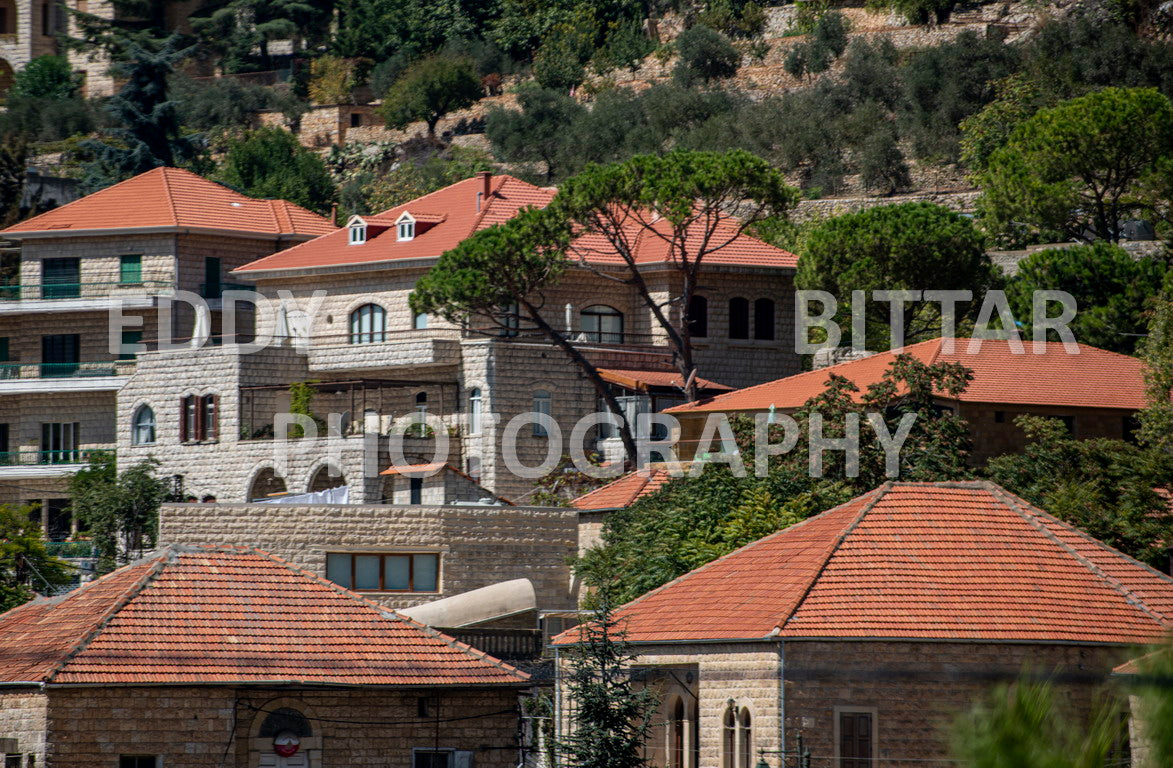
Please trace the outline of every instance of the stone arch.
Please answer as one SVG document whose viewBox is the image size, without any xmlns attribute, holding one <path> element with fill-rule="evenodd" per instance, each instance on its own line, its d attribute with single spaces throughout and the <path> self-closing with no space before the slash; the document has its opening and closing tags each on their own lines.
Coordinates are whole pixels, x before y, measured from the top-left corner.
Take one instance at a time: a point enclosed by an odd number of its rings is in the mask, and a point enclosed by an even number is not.
<svg viewBox="0 0 1173 768">
<path fill-rule="evenodd" d="M 258 499 L 263 499 L 273 494 L 283 493 L 287 492 L 285 480 L 277 474 L 273 468 L 266 466 L 258 470 L 254 475 L 248 487 L 247 500 L 251 502 Z"/>
<path fill-rule="evenodd" d="M 341 469 L 331 462 L 324 462 L 315 469 L 311 471 L 306 491 L 311 493 L 330 489 L 346 485 L 347 481 Z"/>
</svg>

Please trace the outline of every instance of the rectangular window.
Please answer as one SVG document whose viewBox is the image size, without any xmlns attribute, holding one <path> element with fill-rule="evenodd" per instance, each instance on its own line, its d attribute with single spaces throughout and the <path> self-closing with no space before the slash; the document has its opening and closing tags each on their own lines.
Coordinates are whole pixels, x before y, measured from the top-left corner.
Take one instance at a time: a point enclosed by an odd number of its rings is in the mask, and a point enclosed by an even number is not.
<svg viewBox="0 0 1173 768">
<path fill-rule="evenodd" d="M 221 259 L 217 257 L 205 257 L 205 274 L 202 294 L 204 298 L 220 298 L 221 294 Z"/>
<path fill-rule="evenodd" d="M 8 455 L 10 451 L 10 442 L 9 438 L 10 430 L 10 425 L 7 423 L 0 423 L 0 457 L 0 464 L 9 464 L 9 459 L 13 458 Z"/>
<path fill-rule="evenodd" d="M 343 587 L 360 591 L 413 592 L 438 592 L 440 556 L 435 553 L 327 553 L 326 578 Z"/>
<path fill-rule="evenodd" d="M 23 754 L 6 754 L 4 758 L 4 768 L 21 768 Z"/>
<path fill-rule="evenodd" d="M 123 330 L 121 333 L 121 341 L 120 352 L 118 358 L 120 360 L 136 360 L 136 347 L 142 341 L 143 333 L 141 330 Z"/>
<path fill-rule="evenodd" d="M 66 377 L 75 375 L 78 371 L 80 338 L 79 334 L 53 334 L 42 336 L 42 354 L 41 377 Z"/>
<path fill-rule="evenodd" d="M 120 272 L 119 283 L 125 285 L 138 285 L 142 284 L 142 255 L 124 255 L 120 257 Z"/>
<path fill-rule="evenodd" d="M 839 737 L 839 768 L 873 768 L 873 749 L 874 729 L 873 714 L 869 712 L 842 712 L 838 712 Z"/>
<path fill-rule="evenodd" d="M 80 294 L 80 259 L 74 258 L 47 258 L 42 260 L 42 299 L 55 299 L 78 298 Z"/>
<path fill-rule="evenodd" d="M 202 396 L 190 395 L 180 399 L 180 441 L 184 443 L 218 439 L 218 397 L 212 394 Z"/>
<path fill-rule="evenodd" d="M 152 755 L 119 755 L 119 768 L 162 768 L 162 761 L 158 756 Z"/>
<path fill-rule="evenodd" d="M 79 422 L 69 422 L 65 423 L 42 423 L 40 450 L 41 454 L 41 463 L 75 463 L 79 461 Z"/>
<path fill-rule="evenodd" d="M 409 504 L 414 505 L 418 505 L 422 504 L 423 478 L 417 477 L 411 477 L 409 480 Z"/>
</svg>

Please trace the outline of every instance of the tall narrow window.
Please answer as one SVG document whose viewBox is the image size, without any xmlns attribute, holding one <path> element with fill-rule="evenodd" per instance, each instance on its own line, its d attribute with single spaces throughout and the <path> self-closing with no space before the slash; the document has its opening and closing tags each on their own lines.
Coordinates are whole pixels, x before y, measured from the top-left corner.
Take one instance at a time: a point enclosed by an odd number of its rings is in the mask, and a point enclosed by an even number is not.
<svg viewBox="0 0 1173 768">
<path fill-rule="evenodd" d="M 735 297 L 730 299 L 728 307 L 729 315 L 729 339 L 749 339 L 749 300 L 742 297 Z"/>
<path fill-rule="evenodd" d="M 738 722 L 738 748 L 739 768 L 752 768 L 753 739 L 752 734 L 752 722 L 751 715 L 748 709 L 743 707 L 739 713 Z"/>
<path fill-rule="evenodd" d="M 536 390 L 533 395 L 533 406 L 532 410 L 537 414 L 548 419 L 551 415 L 551 396 L 549 392 L 544 390 Z M 548 437 L 548 432 L 546 425 L 540 421 L 534 420 L 532 427 L 532 435 L 535 437 Z"/>
<path fill-rule="evenodd" d="M 694 294 L 690 299 L 688 306 L 688 324 L 690 337 L 697 338 L 708 337 L 708 302 L 706 297 Z"/>
<path fill-rule="evenodd" d="M 766 298 L 759 298 L 754 303 L 754 338 L 761 340 L 773 340 L 775 336 L 775 304 L 773 300 Z"/>
<path fill-rule="evenodd" d="M 409 477 L 409 504 L 414 505 L 422 505 L 423 477 Z"/>
<path fill-rule="evenodd" d="M 132 425 L 132 444 L 137 445 L 153 444 L 156 440 L 156 421 L 154 412 L 148 405 L 142 405 L 134 414 Z"/>
<path fill-rule="evenodd" d="M 204 265 L 205 271 L 203 290 L 202 294 L 204 298 L 220 298 L 222 293 L 221 260 L 219 257 L 205 257 Z"/>
<path fill-rule="evenodd" d="M 725 711 L 723 716 L 722 733 L 722 757 L 721 764 L 722 768 L 735 768 L 735 754 L 737 745 L 736 732 L 736 717 L 733 706 L 731 704 Z"/>
<path fill-rule="evenodd" d="M 479 435 L 482 430 L 482 393 L 480 388 L 474 388 L 470 390 L 468 398 L 469 406 L 469 433 L 472 435 Z"/>
<path fill-rule="evenodd" d="M 622 313 L 612 307 L 604 305 L 593 305 L 581 311 L 581 323 L 582 331 L 587 340 L 599 343 L 611 343 L 616 344 L 623 343 L 624 333 L 624 319 Z"/>
<path fill-rule="evenodd" d="M 839 768 L 873 768 L 873 718 L 871 713 L 851 712 L 839 712 Z"/>
<path fill-rule="evenodd" d="M 201 439 L 206 439 L 213 440 L 218 438 L 218 397 L 212 393 L 201 398 Z"/>
<path fill-rule="evenodd" d="M 119 283 L 123 285 L 138 285 L 142 284 L 142 255 L 124 255 L 119 257 Z"/>
<path fill-rule="evenodd" d="M 385 341 L 385 334 L 386 316 L 385 311 L 381 306 L 374 304 L 364 304 L 350 313 L 350 344 L 376 343 Z"/>
<path fill-rule="evenodd" d="M 670 768 L 685 768 L 686 745 L 685 740 L 685 707 L 682 699 L 677 698 L 673 707 L 671 723 L 671 754 L 669 762 Z"/>
<path fill-rule="evenodd" d="M 51 36 L 53 32 L 52 29 L 52 10 L 49 0 L 45 0 L 41 6 L 41 24 L 43 36 Z"/>
</svg>

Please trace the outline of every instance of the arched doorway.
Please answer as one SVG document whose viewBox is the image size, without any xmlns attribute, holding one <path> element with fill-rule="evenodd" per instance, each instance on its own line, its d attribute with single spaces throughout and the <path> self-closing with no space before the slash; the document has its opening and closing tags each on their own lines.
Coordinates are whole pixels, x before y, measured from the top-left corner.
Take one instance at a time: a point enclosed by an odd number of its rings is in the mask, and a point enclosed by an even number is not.
<svg viewBox="0 0 1173 768">
<path fill-rule="evenodd" d="M 321 761 L 321 735 L 315 733 L 309 720 L 297 706 L 287 700 L 278 700 L 261 707 L 254 722 L 250 747 L 255 756 L 249 763 L 260 768 L 319 768 Z"/>
<path fill-rule="evenodd" d="M 247 498 L 249 501 L 262 500 L 277 494 L 282 494 L 287 492 L 285 481 L 275 473 L 274 469 L 266 467 L 257 474 L 250 486 Z"/>
<path fill-rule="evenodd" d="M 315 472 L 310 481 L 308 489 L 311 493 L 330 489 L 347 485 L 345 476 L 328 464 L 322 466 Z"/>
</svg>

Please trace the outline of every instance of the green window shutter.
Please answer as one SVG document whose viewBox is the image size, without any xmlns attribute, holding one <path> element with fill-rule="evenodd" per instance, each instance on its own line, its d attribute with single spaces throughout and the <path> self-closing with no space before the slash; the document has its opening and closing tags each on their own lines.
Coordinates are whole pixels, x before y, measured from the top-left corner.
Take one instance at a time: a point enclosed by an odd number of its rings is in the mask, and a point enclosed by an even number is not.
<svg viewBox="0 0 1173 768">
<path fill-rule="evenodd" d="M 123 330 L 121 334 L 121 349 L 118 360 L 136 360 L 136 355 L 132 348 L 133 346 L 141 343 L 143 335 L 142 330 Z"/>
<path fill-rule="evenodd" d="M 133 284 L 137 285 L 142 283 L 142 255 L 124 255 L 120 257 L 120 275 L 119 282 L 122 284 Z"/>
</svg>

